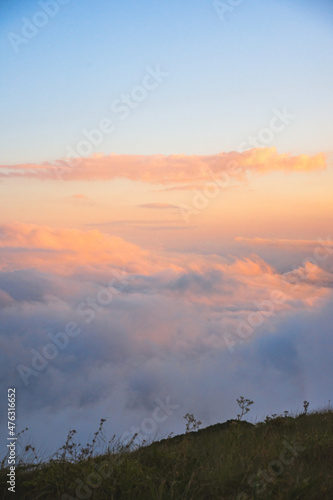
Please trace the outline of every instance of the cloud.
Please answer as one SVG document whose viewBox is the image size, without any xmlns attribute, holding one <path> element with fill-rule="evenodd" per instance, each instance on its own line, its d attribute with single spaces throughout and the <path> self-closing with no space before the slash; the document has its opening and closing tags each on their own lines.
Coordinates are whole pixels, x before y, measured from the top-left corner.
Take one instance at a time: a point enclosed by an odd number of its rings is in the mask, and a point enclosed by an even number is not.
<svg viewBox="0 0 333 500">
<path fill-rule="evenodd" d="M 151 415 L 155 399 L 168 397 L 180 407 L 162 428 L 165 433 L 184 430 L 182 416 L 190 411 L 206 425 L 235 417 L 238 411 L 234 400 L 242 394 L 255 400 L 255 415 L 293 409 L 305 399 L 314 404 L 329 393 L 329 384 L 324 385 L 318 367 L 323 367 L 329 381 L 333 375 L 330 358 L 333 290 L 333 276 L 329 270 L 309 262 L 285 273 L 255 254 L 244 254 L 237 258 L 231 256 L 151 252 L 118 238 L 96 231 L 84 231 L 19 224 L 0 226 L 0 304 L 2 328 L 0 332 L 0 376 L 6 386 L 17 386 L 20 396 L 21 427 L 29 426 L 35 441 L 49 444 L 52 449 L 63 444 L 66 429 L 73 425 L 81 433 L 91 433 L 101 417 L 111 417 L 109 432 L 121 434 Z M 41 353 L 51 341 L 49 336 L 61 335 L 69 321 L 77 322 L 81 331 L 36 375 L 32 375 L 28 386 L 24 385 L 17 369 L 19 363 L 30 368 L 35 351 Z M 115 283 L 111 302 L 93 307 L 101 290 L 108 286 L 113 269 L 126 270 L 125 279 L 121 286 Z M 262 318 L 246 338 L 237 337 L 239 325 Z M 49 437 L 49 428 L 54 419 L 63 424 Z M 226 333 L 233 339 L 233 353 L 229 352 Z M 272 307 L 274 293 L 283 298 Z"/>
<path fill-rule="evenodd" d="M 298 172 L 306 172 L 326 168 L 326 160 L 325 155 L 321 153 L 311 157 L 306 155 L 292 156 L 288 154 L 278 154 L 276 148 L 256 148 L 241 153 L 233 152 L 202 156 L 188 155 L 124 155 L 112 154 L 107 156 L 95 155 L 79 159 L 73 162 L 58 163 L 58 167 L 54 164 L 46 162 L 40 164 L 0 165 L 0 177 L 6 178 L 13 177 L 28 177 L 40 179 L 56 179 L 60 177 L 64 180 L 110 180 L 121 178 L 155 184 L 174 184 L 206 182 L 216 178 L 225 183 L 227 178 L 231 177 L 236 180 L 245 180 L 246 172 L 261 174 L 273 171 Z"/>
<path fill-rule="evenodd" d="M 96 229 L 88 231 L 83 231 L 71 229 L 52 228 L 27 224 L 15 223 L 0 226 L 0 254 L 2 258 L 0 269 L 7 270 L 30 268 L 53 272 L 57 274 L 72 274 L 80 269 L 103 272 L 106 266 L 111 265 L 124 269 L 130 272 L 139 272 L 144 273 L 153 271 L 156 262 L 156 270 L 160 266 L 149 252 L 119 237 L 102 233 Z"/>
<path fill-rule="evenodd" d="M 144 204 L 140 204 L 139 207 L 142 208 L 148 209 L 167 210 L 179 210 L 179 206 L 167 203 L 146 203 Z"/>
<path fill-rule="evenodd" d="M 121 219 L 123 220 L 116 220 L 107 222 L 99 223 L 88 223 L 84 225 L 88 228 L 95 227 L 105 231 L 110 232 L 118 228 L 125 229 L 131 228 L 149 231 L 179 230 L 183 230 L 190 231 L 194 226 L 185 225 L 181 224 L 179 220 L 171 219 L 145 219 L 127 220 Z"/>
<path fill-rule="evenodd" d="M 89 197 L 83 194 L 75 194 L 74 196 L 73 194 L 71 198 L 78 200 L 88 200 L 89 198 Z"/>
<path fill-rule="evenodd" d="M 288 273 L 291 269 L 304 268 L 308 262 L 320 267 L 323 270 L 330 273 L 333 271 L 333 244 L 331 236 L 324 235 L 316 239 L 258 238 L 238 237 L 234 238 L 237 243 L 237 254 L 242 255 L 248 253 L 254 252 L 267 262 L 274 263 L 275 267 L 282 273 Z"/>
<path fill-rule="evenodd" d="M 296 281 L 298 282 L 301 280 L 306 283 L 315 284 L 318 286 L 325 287 L 333 288 L 333 272 L 327 271 L 312 263 L 308 261 L 304 265 L 304 266 L 296 269 L 290 272 L 285 274 L 286 278 L 292 282 Z"/>
<path fill-rule="evenodd" d="M 236 242 L 262 246 L 284 246 L 307 247 L 319 247 L 317 246 L 333 247 L 333 242 L 329 236 L 326 240 L 319 238 L 316 240 L 292 239 L 270 238 L 262 238 L 254 237 L 250 238 L 246 237 L 236 237 L 235 240 Z"/>
<path fill-rule="evenodd" d="M 92 206 L 96 204 L 95 201 L 88 196 L 83 194 L 78 193 L 71 196 L 66 200 L 77 205 L 86 206 Z"/>
</svg>

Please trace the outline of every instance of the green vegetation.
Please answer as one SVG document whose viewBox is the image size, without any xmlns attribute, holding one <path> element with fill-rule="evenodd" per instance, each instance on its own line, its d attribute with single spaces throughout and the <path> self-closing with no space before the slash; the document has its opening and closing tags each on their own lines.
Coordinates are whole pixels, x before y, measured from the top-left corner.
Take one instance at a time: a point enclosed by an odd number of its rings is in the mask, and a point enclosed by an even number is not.
<svg viewBox="0 0 333 500">
<path fill-rule="evenodd" d="M 53 459 L 45 463 L 38 463 L 36 457 L 16 467 L 16 496 L 21 499 L 102 499 L 209 500 L 215 499 L 236 500 L 262 499 L 293 500 L 332 500 L 333 493 L 333 412 L 327 409 L 309 412 L 308 403 L 304 401 L 304 413 L 290 417 L 286 411 L 283 416 L 272 415 L 263 422 L 254 425 L 241 419 L 252 402 L 241 398 L 238 402 L 241 412 L 236 419 L 202 429 L 192 415 L 186 414 L 187 433 L 133 449 L 133 440 L 125 446 L 116 443 L 115 436 L 111 440 L 106 452 L 96 457 L 95 446 L 103 430 L 103 421 L 90 444 L 85 447 L 74 443 L 75 431 L 71 431 L 66 442 Z M 4 499 L 11 498 L 12 493 L 8 492 L 6 484 L 8 470 L 3 462 L 0 474 L 0 481 Z M 27 447 L 29 453 L 34 450 Z"/>
</svg>

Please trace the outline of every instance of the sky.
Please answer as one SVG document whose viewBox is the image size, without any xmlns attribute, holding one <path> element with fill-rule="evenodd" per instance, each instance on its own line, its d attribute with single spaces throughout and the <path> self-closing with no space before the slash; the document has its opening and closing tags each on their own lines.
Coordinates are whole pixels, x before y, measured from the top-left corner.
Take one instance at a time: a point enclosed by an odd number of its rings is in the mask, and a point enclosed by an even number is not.
<svg viewBox="0 0 333 500">
<path fill-rule="evenodd" d="M 333 170 L 332 161 L 333 5 L 330 1 L 248 0 L 119 2 L 78 0 L 1 1 L 0 12 L 0 51 L 4 70 L 0 85 L 1 134 L 0 139 L 0 372 L 3 385 L 17 389 L 18 428 L 29 427 L 29 438 L 46 457 L 64 442 L 69 429 L 75 427 L 85 440 L 96 430 L 101 418 L 106 418 L 106 433 L 129 437 L 139 427 L 139 437 L 149 439 L 185 431 L 184 414 L 193 413 L 205 426 L 237 416 L 236 398 L 242 395 L 255 401 L 249 416 L 254 421 L 273 413 L 300 410 L 305 399 L 313 409 L 331 401 L 333 281 L 332 202 Z M 5 402 L 1 402 L 1 421 L 5 420 Z"/>
</svg>

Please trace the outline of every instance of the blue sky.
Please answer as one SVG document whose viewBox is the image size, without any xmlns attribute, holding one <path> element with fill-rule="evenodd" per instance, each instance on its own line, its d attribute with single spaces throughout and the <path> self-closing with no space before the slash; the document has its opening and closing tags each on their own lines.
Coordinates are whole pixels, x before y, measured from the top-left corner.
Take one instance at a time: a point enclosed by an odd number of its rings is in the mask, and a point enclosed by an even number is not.
<svg viewBox="0 0 333 500">
<path fill-rule="evenodd" d="M 41 8 L 37 1 L 1 3 L 1 50 L 5 77 L 0 84 L 1 100 L 1 164 L 54 160 L 65 156 L 67 145 L 76 145 L 82 136 L 82 130 L 95 128 L 103 117 L 112 119 L 111 102 L 142 82 L 147 66 L 154 67 L 158 64 L 170 75 L 122 124 L 117 122 L 115 131 L 93 152 L 135 154 L 163 153 L 210 154 L 233 150 L 250 135 L 267 126 L 273 110 L 286 108 L 297 117 L 287 133 L 276 137 L 274 143 L 280 152 L 311 153 L 329 150 L 333 121 L 331 91 L 333 80 L 332 24 L 333 20 L 331 2 L 252 1 L 245 0 L 221 21 L 212 1 L 170 2 L 150 1 L 98 2 L 71 0 L 65 5 L 58 5 L 60 11 L 26 43 L 20 44 L 15 52 L 9 39 L 9 33 L 21 34 L 25 17 L 31 21 Z"/>
</svg>

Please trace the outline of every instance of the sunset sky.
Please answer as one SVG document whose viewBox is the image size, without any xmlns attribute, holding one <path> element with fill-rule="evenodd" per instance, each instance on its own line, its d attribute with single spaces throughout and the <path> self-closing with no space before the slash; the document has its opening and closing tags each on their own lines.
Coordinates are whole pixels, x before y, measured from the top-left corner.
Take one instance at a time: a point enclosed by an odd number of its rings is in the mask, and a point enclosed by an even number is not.
<svg viewBox="0 0 333 500">
<path fill-rule="evenodd" d="M 2 59 L 0 161 L 0 368 L 3 384 L 18 389 L 19 425 L 30 429 L 30 436 L 46 455 L 63 443 L 69 429 L 75 427 L 85 438 L 97 428 L 100 418 L 107 418 L 106 431 L 120 436 L 138 426 L 146 439 L 184 430 L 183 414 L 193 413 L 205 426 L 237 416 L 236 398 L 242 395 L 253 399 L 252 419 L 264 418 L 267 414 L 300 409 L 305 399 L 314 407 L 327 404 L 332 397 L 333 243 L 333 158 L 332 141 L 333 119 L 333 2 L 327 1 L 255 0 L 232 2 L 194 0 L 178 2 L 58 0 L 2 2 L 0 9 L 0 52 Z M 151 434 L 142 432 L 142 423 L 153 416 L 156 402 L 169 398 L 177 408 Z"/>
</svg>

